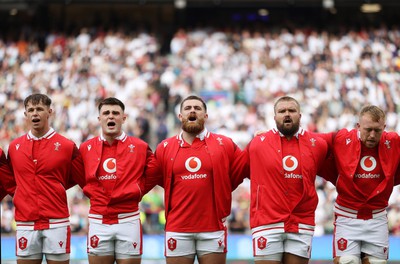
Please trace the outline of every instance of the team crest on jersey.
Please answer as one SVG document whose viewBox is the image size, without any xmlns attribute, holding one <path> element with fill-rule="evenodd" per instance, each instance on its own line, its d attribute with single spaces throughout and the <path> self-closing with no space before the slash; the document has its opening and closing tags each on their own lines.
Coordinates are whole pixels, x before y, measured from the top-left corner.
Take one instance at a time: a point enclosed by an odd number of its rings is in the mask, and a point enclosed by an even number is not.
<svg viewBox="0 0 400 264">
<path fill-rule="evenodd" d="M 267 239 L 262 236 L 258 238 L 257 241 L 257 247 L 261 250 L 265 249 L 267 244 Z"/>
<path fill-rule="evenodd" d="M 90 244 L 92 248 L 96 248 L 98 247 L 99 239 L 96 235 L 92 235 L 94 236 L 90 237 Z"/>
<path fill-rule="evenodd" d="M 284 169 L 289 172 L 293 171 L 297 168 L 298 164 L 298 160 L 293 156 L 291 155 L 287 155 L 289 156 L 285 156 L 282 161 Z"/>
<path fill-rule="evenodd" d="M 219 137 L 216 139 L 219 143 L 219 145 L 223 145 L 223 141 L 222 143 L 223 139 Z"/>
<path fill-rule="evenodd" d="M 350 144 L 351 143 L 351 139 L 349 138 L 347 138 L 346 141 L 346 145 Z"/>
<path fill-rule="evenodd" d="M 340 238 L 337 242 L 337 246 L 339 250 L 343 251 L 347 249 L 347 245 L 348 241 L 346 239 L 342 238 Z"/>
<path fill-rule="evenodd" d="M 53 150 L 58 151 L 59 151 L 59 149 L 61 145 L 59 142 L 55 142 L 57 143 L 54 143 L 55 149 Z"/>
<path fill-rule="evenodd" d="M 316 138 L 315 140 L 315 138 L 311 138 L 310 141 L 312 146 L 315 147 Z"/>
<path fill-rule="evenodd" d="M 131 144 L 127 147 L 131 150 L 128 152 L 132 152 L 130 153 L 134 152 L 135 145 Z"/>
<path fill-rule="evenodd" d="M 371 156 L 365 156 L 360 160 L 360 164 L 361 168 L 367 172 L 369 172 L 375 169 L 377 165 L 377 162 L 375 158 Z"/>
<path fill-rule="evenodd" d="M 200 159 L 196 157 L 190 157 L 186 160 L 185 164 L 185 168 L 190 172 L 196 172 L 200 169 L 202 164 Z"/>
<path fill-rule="evenodd" d="M 87 147 L 88 151 L 90 151 L 92 147 L 93 146 L 89 145 Z"/>
<path fill-rule="evenodd" d="M 15 148 L 16 146 L 16 150 L 18 150 L 20 146 L 20 144 L 16 144 Z"/>
<path fill-rule="evenodd" d="M 390 144 L 390 140 L 386 140 L 384 144 L 386 145 L 387 149 L 390 149 L 391 148 Z"/>
<path fill-rule="evenodd" d="M 168 249 L 172 251 L 176 249 L 177 245 L 177 241 L 173 238 L 170 238 L 168 241 Z"/>
<path fill-rule="evenodd" d="M 265 140 L 265 136 L 261 136 L 260 139 L 262 142 Z"/>
<path fill-rule="evenodd" d="M 27 246 L 28 240 L 24 237 L 22 237 L 18 239 L 18 245 L 19 249 L 23 250 L 27 248 Z"/>
</svg>

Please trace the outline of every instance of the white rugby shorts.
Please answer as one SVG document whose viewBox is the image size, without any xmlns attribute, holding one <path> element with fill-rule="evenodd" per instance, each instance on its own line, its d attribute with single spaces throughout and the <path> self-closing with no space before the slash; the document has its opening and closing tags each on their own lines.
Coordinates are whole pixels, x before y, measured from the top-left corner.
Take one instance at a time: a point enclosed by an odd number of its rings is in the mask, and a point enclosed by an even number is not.
<svg viewBox="0 0 400 264">
<path fill-rule="evenodd" d="M 70 226 L 62 226 L 60 227 L 42 230 L 16 230 L 16 256 L 26 257 L 31 255 L 46 254 L 70 254 L 70 243 L 71 235 Z"/>
<path fill-rule="evenodd" d="M 208 232 L 193 233 L 171 232 L 166 232 L 165 241 L 165 255 L 168 257 L 173 257 L 193 255 L 200 253 L 227 253 L 227 235 L 226 230 L 220 230 L 222 231 Z"/>
<path fill-rule="evenodd" d="M 388 220 L 386 215 L 384 215 L 379 217 L 366 220 L 346 217 L 340 216 L 336 216 L 335 223 L 333 257 L 348 255 L 360 255 L 361 252 L 382 259 L 388 259 L 389 243 Z"/>
<path fill-rule="evenodd" d="M 260 257 L 279 254 L 283 254 L 284 252 L 293 254 L 302 257 L 307 258 L 311 258 L 312 235 L 308 234 L 292 233 L 266 233 L 262 234 L 258 233 L 254 233 L 252 237 L 253 243 L 253 251 L 254 257 Z"/>
<path fill-rule="evenodd" d="M 89 228 L 87 246 L 88 252 L 89 254 L 102 256 L 118 254 L 137 256 L 142 255 L 142 229 L 140 219 L 136 218 L 125 222 L 113 224 L 105 224 L 94 222 L 89 220 Z"/>
</svg>

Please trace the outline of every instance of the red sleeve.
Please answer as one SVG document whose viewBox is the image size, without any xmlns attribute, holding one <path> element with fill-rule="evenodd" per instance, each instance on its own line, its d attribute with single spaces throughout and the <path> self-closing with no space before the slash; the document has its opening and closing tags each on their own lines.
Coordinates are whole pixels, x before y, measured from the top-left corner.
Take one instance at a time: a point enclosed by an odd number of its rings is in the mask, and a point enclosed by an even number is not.
<svg viewBox="0 0 400 264">
<path fill-rule="evenodd" d="M 323 164 L 318 172 L 318 176 L 319 176 L 330 182 L 336 186 L 336 182 L 338 177 L 338 171 L 336 167 L 335 160 L 333 153 L 333 149 L 334 139 L 335 138 L 337 133 L 333 132 L 334 133 L 313 133 L 314 135 L 323 139 L 327 142 L 328 146 L 328 149 L 327 156 L 324 161 Z"/>
<path fill-rule="evenodd" d="M 400 165 L 399 165 L 396 172 L 394 179 L 394 186 L 399 185 L 400 183 Z"/>
<path fill-rule="evenodd" d="M 1 200 L 8 194 L 12 195 L 13 197 L 16 187 L 16 183 L 12 172 L 8 162 L 4 153 L 0 148 L 0 200 Z"/>
<path fill-rule="evenodd" d="M 246 151 L 242 151 L 236 144 L 232 142 L 233 144 L 233 152 L 234 150 L 233 160 L 231 166 L 230 165 L 231 171 L 230 175 L 231 181 L 232 191 L 236 189 L 243 181 L 245 178 L 249 178 L 249 165 L 247 161 L 247 153 Z"/>
<path fill-rule="evenodd" d="M 83 189 L 85 185 L 85 171 L 84 166 L 83 159 L 76 145 L 74 143 L 73 149 L 71 167 L 71 172 L 68 183 L 67 189 L 71 188 L 72 187 L 77 184 Z"/>
<path fill-rule="evenodd" d="M 151 190 L 151 189 L 157 185 L 163 186 L 163 172 L 159 160 L 157 160 L 157 153 L 152 153 L 150 149 L 149 149 L 148 153 L 147 162 L 145 170 L 145 183 L 144 194 L 145 194 Z"/>
</svg>

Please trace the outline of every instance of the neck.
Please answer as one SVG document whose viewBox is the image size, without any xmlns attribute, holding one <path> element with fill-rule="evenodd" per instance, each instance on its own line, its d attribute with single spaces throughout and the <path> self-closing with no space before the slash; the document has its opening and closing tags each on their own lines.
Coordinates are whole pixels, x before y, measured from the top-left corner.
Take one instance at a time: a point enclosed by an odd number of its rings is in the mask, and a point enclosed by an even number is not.
<svg viewBox="0 0 400 264">
<path fill-rule="evenodd" d="M 104 139 L 111 145 L 112 145 L 115 140 L 122 135 L 122 132 L 117 135 L 113 134 L 103 134 Z"/>
<path fill-rule="evenodd" d="M 285 135 L 285 137 L 288 141 L 292 139 L 293 137 L 293 135 Z"/>
<path fill-rule="evenodd" d="M 44 136 L 50 129 L 50 127 L 46 127 L 48 128 L 36 129 L 33 128 L 32 127 L 31 132 L 36 138 L 40 138 Z"/>
<path fill-rule="evenodd" d="M 182 136 L 182 137 L 186 143 L 187 142 L 188 144 L 192 144 L 194 140 L 197 136 L 199 134 L 193 134 L 183 131 Z"/>
</svg>

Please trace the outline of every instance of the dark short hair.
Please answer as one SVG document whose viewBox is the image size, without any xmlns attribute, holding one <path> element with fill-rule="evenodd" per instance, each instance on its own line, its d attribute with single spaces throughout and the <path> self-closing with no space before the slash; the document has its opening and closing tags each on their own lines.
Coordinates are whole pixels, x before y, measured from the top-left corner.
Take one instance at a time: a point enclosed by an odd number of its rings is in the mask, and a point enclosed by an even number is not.
<svg viewBox="0 0 400 264">
<path fill-rule="evenodd" d="M 374 105 L 367 105 L 362 108 L 360 112 L 359 117 L 360 118 L 366 114 L 370 115 L 372 119 L 374 122 L 378 122 L 381 120 L 385 121 L 386 117 L 386 116 L 383 110 L 380 108 Z"/>
<path fill-rule="evenodd" d="M 42 103 L 47 106 L 50 107 L 52 101 L 47 95 L 43 94 L 32 94 L 25 98 L 24 103 L 24 107 L 26 108 L 28 104 L 29 103 L 33 103 L 31 104 L 36 105 Z"/>
<path fill-rule="evenodd" d="M 298 101 L 294 98 L 289 96 L 283 96 L 281 97 L 275 102 L 274 107 L 274 112 L 276 115 L 276 108 L 278 103 L 285 101 L 285 102 L 290 101 L 296 102 L 295 103 L 300 113 L 300 105 Z"/>
<path fill-rule="evenodd" d="M 104 99 L 99 103 L 98 108 L 99 113 L 102 107 L 102 106 L 107 105 L 116 105 L 120 106 L 123 111 L 125 110 L 125 105 L 118 99 L 114 97 L 109 97 Z"/>
<path fill-rule="evenodd" d="M 180 111 L 182 111 L 182 108 L 185 101 L 192 100 L 197 100 L 201 102 L 202 103 L 206 113 L 207 111 L 207 107 L 205 101 L 200 97 L 195 95 L 191 95 L 182 100 L 181 104 L 180 105 Z"/>
</svg>

